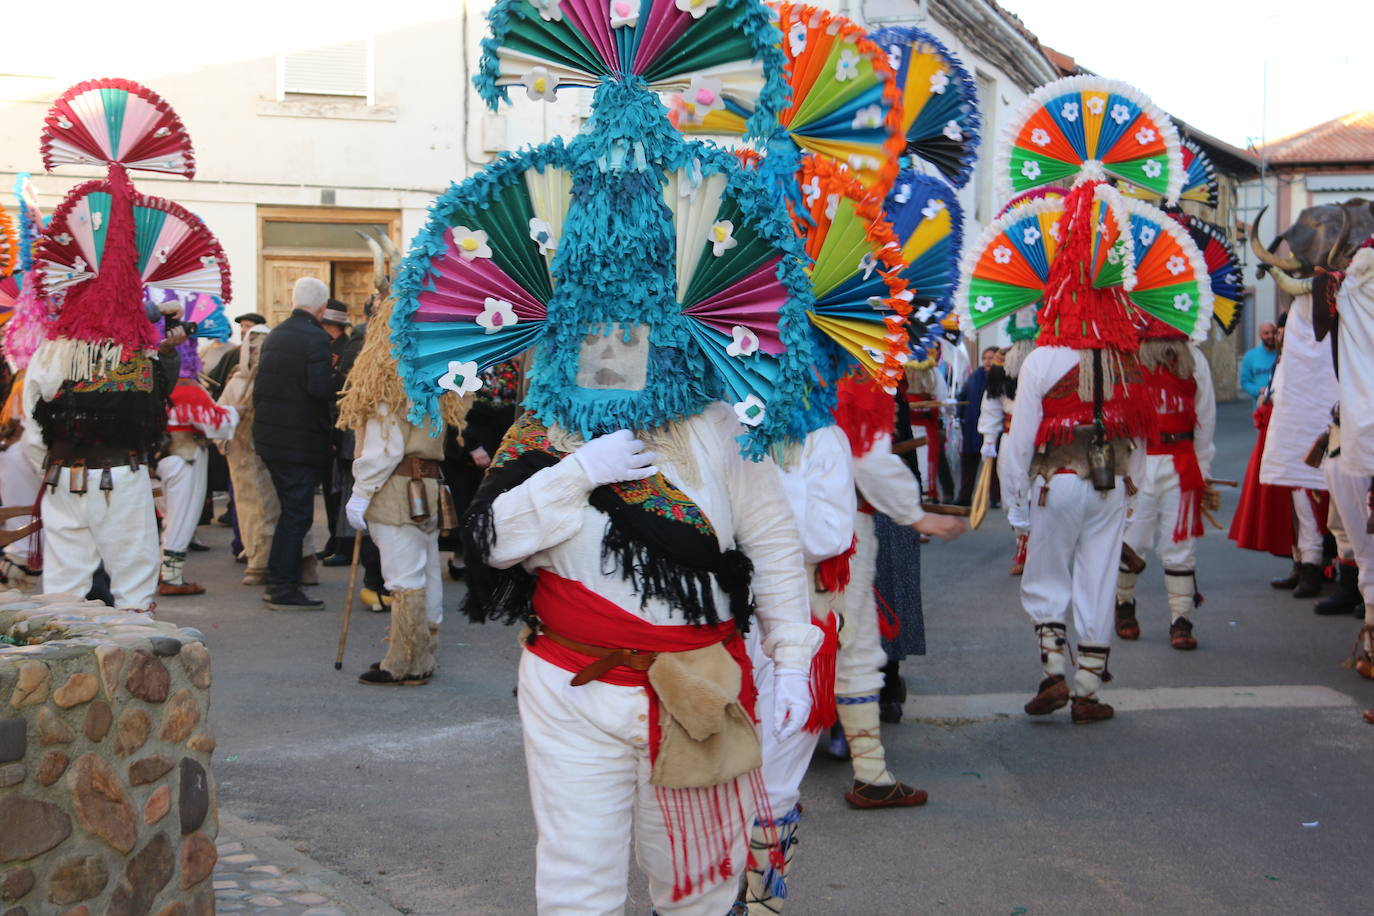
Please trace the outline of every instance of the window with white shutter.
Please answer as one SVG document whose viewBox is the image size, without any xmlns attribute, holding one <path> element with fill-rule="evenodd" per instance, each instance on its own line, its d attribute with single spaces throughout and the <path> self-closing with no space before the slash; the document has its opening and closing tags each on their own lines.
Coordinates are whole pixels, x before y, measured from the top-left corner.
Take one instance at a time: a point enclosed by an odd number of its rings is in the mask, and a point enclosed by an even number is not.
<svg viewBox="0 0 1374 916">
<path fill-rule="evenodd" d="M 372 98 L 372 66 L 371 41 L 362 40 L 305 50 L 286 52 L 278 56 L 278 101 L 294 95 L 355 97 L 365 99 L 370 105 Z"/>
</svg>

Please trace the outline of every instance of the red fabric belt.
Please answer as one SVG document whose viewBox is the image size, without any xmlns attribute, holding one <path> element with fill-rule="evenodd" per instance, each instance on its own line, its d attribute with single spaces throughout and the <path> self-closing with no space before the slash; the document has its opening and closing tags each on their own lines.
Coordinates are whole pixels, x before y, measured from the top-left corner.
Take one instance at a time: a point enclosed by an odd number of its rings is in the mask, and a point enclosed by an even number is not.
<svg viewBox="0 0 1374 916">
<path fill-rule="evenodd" d="M 1172 539 L 1177 543 L 1192 537 L 1201 537 L 1204 533 L 1201 509 L 1201 497 L 1205 484 L 1191 439 L 1186 440 L 1158 443 L 1147 447 L 1147 454 L 1159 456 L 1166 455 L 1171 456 L 1179 481 L 1180 497 L 1178 514 Z"/>
</svg>

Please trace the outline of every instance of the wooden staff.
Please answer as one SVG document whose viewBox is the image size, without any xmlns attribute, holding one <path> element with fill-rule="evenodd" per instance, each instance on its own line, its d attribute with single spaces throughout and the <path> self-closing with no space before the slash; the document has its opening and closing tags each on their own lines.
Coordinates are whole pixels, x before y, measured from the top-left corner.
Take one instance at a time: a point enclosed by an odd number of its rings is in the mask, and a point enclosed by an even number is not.
<svg viewBox="0 0 1374 916">
<path fill-rule="evenodd" d="M 971 500 L 970 527 L 976 530 L 982 523 L 987 513 L 990 503 L 990 493 L 995 459 L 990 457 L 984 457 L 980 466 Z"/>
<path fill-rule="evenodd" d="M 910 453 L 915 451 L 927 445 L 927 436 L 920 434 L 909 439 L 893 444 L 892 449 L 892 453 L 900 455 Z"/>
<path fill-rule="evenodd" d="M 1216 479 L 1208 478 L 1206 481 L 1206 485 L 1215 487 L 1218 486 L 1224 486 L 1233 488 L 1237 488 L 1239 486 L 1239 482 L 1235 480 L 1221 479 Z"/>
<path fill-rule="evenodd" d="M 937 400 L 926 400 L 908 403 L 909 409 L 924 409 L 949 406 L 966 406 L 968 401 L 960 401 L 948 402 Z"/>
<path fill-rule="evenodd" d="M 970 509 L 967 507 L 947 504 L 927 503 L 922 502 L 922 508 L 926 513 L 938 515 L 962 517 L 967 518 L 970 514 Z"/>
<path fill-rule="evenodd" d="M 363 532 L 359 530 L 355 531 L 348 585 L 348 591 L 345 606 L 340 637 L 334 666 L 335 670 L 341 670 L 350 625 L 352 608 L 356 586 Z"/>
</svg>

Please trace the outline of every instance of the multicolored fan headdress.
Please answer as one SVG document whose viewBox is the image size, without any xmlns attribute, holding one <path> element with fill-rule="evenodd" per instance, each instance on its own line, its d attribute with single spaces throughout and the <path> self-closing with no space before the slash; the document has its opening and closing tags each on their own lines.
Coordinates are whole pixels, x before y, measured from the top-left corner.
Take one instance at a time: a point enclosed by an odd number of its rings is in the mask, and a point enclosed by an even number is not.
<svg viewBox="0 0 1374 916">
<path fill-rule="evenodd" d="M 19 267 L 14 273 L 0 281 L 0 307 L 13 312 L 3 329 L 3 351 L 6 360 L 14 371 L 24 369 L 40 344 L 47 339 L 48 327 L 56 315 L 48 298 L 42 295 L 40 279 L 35 269 L 35 257 L 43 227 L 43 218 L 30 175 L 24 171 L 16 177 L 15 188 L 18 206 Z"/>
<path fill-rule="evenodd" d="M 787 182 L 796 171 L 801 156 L 822 156 L 853 171 L 864 186 L 885 195 L 898 169 L 898 157 L 902 149 L 901 95 L 886 54 L 852 21 L 821 8 L 788 3 L 774 4 L 783 38 L 782 46 L 791 101 L 780 113 L 780 135 L 767 139 L 764 174 L 772 180 Z M 671 97 L 674 123 L 685 132 L 747 137 L 753 109 L 728 102 L 704 105 L 691 91 Z"/>
<path fill-rule="evenodd" d="M 766 9 L 752 0 L 688 3 L 645 0 L 624 15 L 602 2 L 501 0 L 493 10 L 477 89 L 493 107 L 515 83 L 545 98 L 560 85 L 597 85 L 587 129 L 565 145 L 557 141 L 498 160 L 436 201 L 396 280 L 391 334 L 416 423 L 435 415 L 440 392 L 478 390 L 482 370 L 534 347 L 526 405 L 540 420 L 588 436 L 623 428 L 643 430 L 696 413 L 717 398 L 730 403 L 749 432 L 742 446 L 749 455 L 761 455 L 773 441 L 796 434 L 793 419 L 813 370 L 806 314 L 813 301 L 788 215 L 772 206 L 767 191 L 727 152 L 683 140 L 656 91 L 716 79 L 712 91 L 753 107 L 752 128 L 769 134 L 785 97 L 781 52 Z"/>
<path fill-rule="evenodd" d="M 1223 227 L 1189 215 L 1186 222 L 1188 234 L 1202 253 L 1210 279 L 1210 287 L 1213 297 L 1213 317 L 1227 335 L 1231 334 L 1238 325 L 1243 313 L 1244 292 L 1242 266 L 1234 248 Z"/>
<path fill-rule="evenodd" d="M 1197 142 L 1190 137 L 1182 137 L 1181 142 L 1181 158 L 1184 177 L 1178 200 L 1190 200 L 1211 208 L 1217 208 L 1219 197 L 1219 185 L 1215 170 L 1210 158 Z M 1160 195 L 1123 180 L 1118 187 L 1126 196 L 1155 201 L 1160 200 Z"/>
<path fill-rule="evenodd" d="M 996 171 L 1003 199 L 1045 185 L 1068 187 L 1081 180 L 1104 180 L 1109 177 L 1125 180 L 1163 198 L 1168 204 L 1176 203 L 1183 186 L 1184 172 L 1178 133 L 1172 122 L 1142 93 L 1127 84 L 1090 75 L 1066 77 L 1038 88 L 1022 105 L 1010 121 L 1005 135 L 1011 140 L 999 150 Z"/>
<path fill-rule="evenodd" d="M 978 151 L 980 120 L 975 83 L 960 61 L 933 35 L 915 27 L 889 27 L 873 32 L 869 37 L 886 52 L 902 96 L 902 129 L 907 153 L 932 165 L 956 188 L 962 188 L 972 175 Z"/>
<path fill-rule="evenodd" d="M 66 291 L 62 312 L 50 329 L 50 337 L 69 342 L 68 372 L 71 377 L 92 377 L 129 357 L 129 352 L 156 347 L 159 335 L 143 309 L 143 284 L 229 295 L 228 265 L 218 244 L 200 220 L 172 202 L 136 193 L 125 170 L 131 168 L 194 176 L 194 158 L 188 136 L 179 118 L 159 96 L 138 84 L 117 78 L 83 82 L 61 94 L 45 118 L 42 147 L 45 166 L 104 164 L 109 168 L 108 178 L 80 184 L 66 196 L 44 234 L 38 256 L 46 295 Z"/>
<path fill-rule="evenodd" d="M 912 309 L 907 324 L 910 354 L 916 359 L 923 359 L 929 346 L 941 337 L 940 321 L 951 311 L 957 280 L 962 238 L 963 213 L 955 192 L 941 180 L 907 170 L 899 174 L 884 204 L 884 213 L 892 225 L 903 265 L 899 273 L 912 297 Z"/>
<path fill-rule="evenodd" d="M 0 207 L 0 276 L 7 276 L 20 270 L 20 249 L 18 228 L 8 212 L 4 207 Z"/>
</svg>

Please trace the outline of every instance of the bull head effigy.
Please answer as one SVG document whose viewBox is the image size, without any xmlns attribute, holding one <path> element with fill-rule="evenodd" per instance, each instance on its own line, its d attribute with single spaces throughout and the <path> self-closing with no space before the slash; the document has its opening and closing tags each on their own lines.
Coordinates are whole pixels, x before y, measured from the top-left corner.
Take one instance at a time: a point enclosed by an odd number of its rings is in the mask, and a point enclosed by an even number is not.
<svg viewBox="0 0 1374 916">
<path fill-rule="evenodd" d="M 1249 235 L 1251 249 L 1262 263 L 1257 276 L 1262 277 L 1266 270 L 1272 269 L 1309 277 L 1317 267 L 1333 269 L 1339 265 L 1332 258 L 1340 257 L 1350 238 L 1363 239 L 1374 233 L 1374 204 L 1362 198 L 1354 198 L 1340 204 L 1327 204 L 1308 208 L 1302 211 L 1293 225 L 1277 236 L 1267 249 L 1259 243 L 1258 224 L 1267 208 L 1262 208 L 1251 225 Z M 1285 241 L 1291 254 L 1283 257 L 1276 252 Z M 1346 252 L 1342 255 L 1347 261 L 1351 253 Z"/>
<path fill-rule="evenodd" d="M 402 253 L 384 232 L 358 229 L 357 234 L 364 239 L 373 255 L 374 273 L 373 281 L 374 287 L 374 302 L 379 302 L 386 299 L 390 293 L 392 274 L 399 265 L 403 257 Z"/>
</svg>

